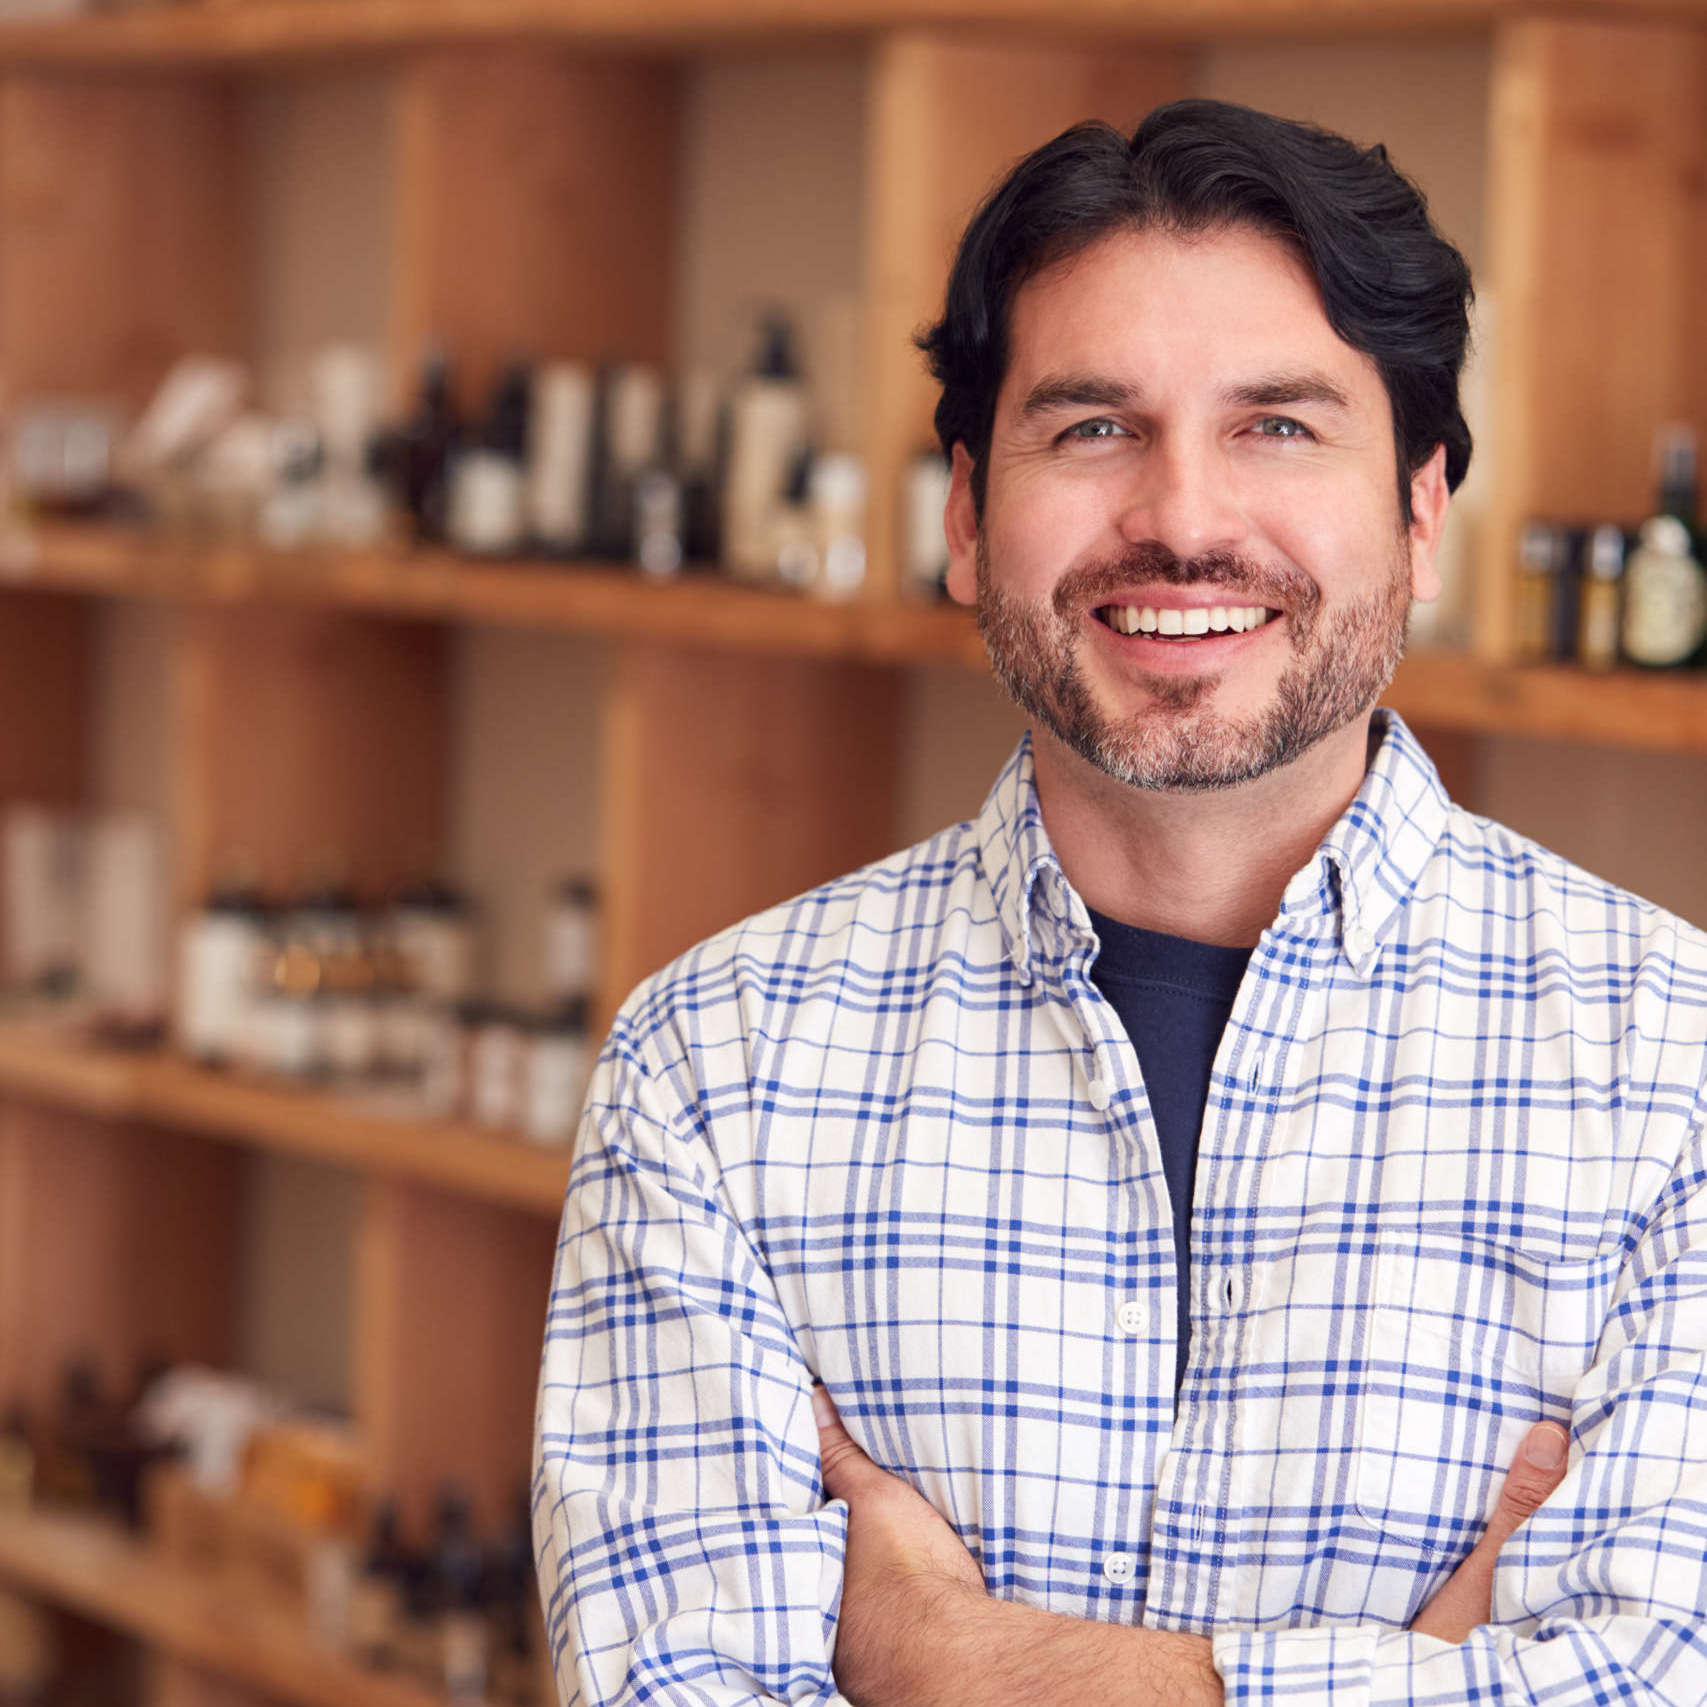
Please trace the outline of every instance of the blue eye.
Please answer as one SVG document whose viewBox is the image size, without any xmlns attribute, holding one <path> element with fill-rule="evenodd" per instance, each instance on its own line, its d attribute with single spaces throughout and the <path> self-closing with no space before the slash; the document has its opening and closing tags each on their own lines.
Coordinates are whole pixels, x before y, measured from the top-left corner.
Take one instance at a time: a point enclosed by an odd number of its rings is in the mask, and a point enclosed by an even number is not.
<svg viewBox="0 0 1707 1707">
<path fill-rule="evenodd" d="M 1076 423 L 1065 431 L 1062 437 L 1081 441 L 1106 439 L 1125 435 L 1125 430 L 1119 424 L 1107 418 L 1096 418 Z"/>
</svg>

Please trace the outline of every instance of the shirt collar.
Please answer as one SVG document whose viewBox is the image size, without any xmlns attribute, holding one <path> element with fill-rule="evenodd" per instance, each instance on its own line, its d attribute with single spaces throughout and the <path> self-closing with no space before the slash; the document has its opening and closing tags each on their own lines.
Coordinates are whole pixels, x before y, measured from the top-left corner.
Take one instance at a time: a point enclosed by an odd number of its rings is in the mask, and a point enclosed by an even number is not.
<svg viewBox="0 0 1707 1707">
<path fill-rule="evenodd" d="M 1377 747 L 1358 793 L 1311 858 L 1286 886 L 1277 923 L 1290 934 L 1314 937 L 1324 928 L 1337 928 L 1340 949 L 1359 976 L 1368 971 L 1444 833 L 1449 802 L 1433 764 L 1397 713 L 1378 709 L 1371 728 Z M 1037 803 L 1031 735 L 1026 733 L 992 788 L 975 825 L 976 841 L 1008 952 L 1024 984 L 1032 979 L 1036 916 L 1044 911 L 1075 937 L 1090 932 L 1088 911 L 1061 871 Z"/>
</svg>

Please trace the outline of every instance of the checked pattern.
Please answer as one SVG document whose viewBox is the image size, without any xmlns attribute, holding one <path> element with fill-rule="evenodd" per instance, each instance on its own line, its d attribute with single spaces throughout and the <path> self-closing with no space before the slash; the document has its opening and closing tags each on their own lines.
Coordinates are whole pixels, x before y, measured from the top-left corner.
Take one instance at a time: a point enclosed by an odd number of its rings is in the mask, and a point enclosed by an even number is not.
<svg viewBox="0 0 1707 1707">
<path fill-rule="evenodd" d="M 1701 1703 L 1707 1696 L 1707 1185 L 1701 1114 L 1707 1059 L 1707 938 L 1449 800 L 1400 719 L 1380 713 L 1378 751 L 1357 798 L 1289 888 L 1247 971 L 1213 1069 L 1198 1161 L 1190 1266 L 1194 1336 L 1175 1411 L 1175 1249 L 1160 1154 L 1135 1051 L 1088 975 L 1097 942 L 1048 844 L 1023 743 L 976 820 L 723 932 L 641 986 L 620 1013 L 591 1086 L 562 1224 L 539 1396 L 534 1518 L 549 1632 L 566 1703 L 830 1703 L 846 1509 L 823 1501 L 808 1393 L 818 1378 L 875 1460 L 909 1479 L 957 1526 L 995 1593 L 1075 1616 L 1207 1632 L 1232 1703 Z M 1573 1438 L 1567 1482 L 1504 1550 L 1491 1623 L 1455 1648 L 1404 1628 L 1477 1537 L 1519 1439 L 1540 1416 L 1566 1422 Z"/>
</svg>

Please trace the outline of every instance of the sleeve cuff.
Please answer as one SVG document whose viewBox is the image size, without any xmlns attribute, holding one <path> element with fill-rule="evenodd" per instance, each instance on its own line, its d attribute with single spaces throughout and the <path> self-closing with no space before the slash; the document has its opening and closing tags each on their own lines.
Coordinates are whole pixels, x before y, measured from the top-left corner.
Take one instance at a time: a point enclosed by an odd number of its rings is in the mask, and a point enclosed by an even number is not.
<svg viewBox="0 0 1707 1707">
<path fill-rule="evenodd" d="M 1426 1697 L 1423 1672 L 1437 1688 L 1442 1680 L 1436 1663 L 1448 1657 L 1455 1670 L 1461 1670 L 1463 1649 L 1436 1638 L 1368 1624 L 1270 1630 L 1224 1630 L 1213 1635 L 1213 1661 L 1222 1679 L 1227 1707 L 1263 1707 L 1284 1702 L 1287 1707 L 1389 1707 Z"/>
</svg>

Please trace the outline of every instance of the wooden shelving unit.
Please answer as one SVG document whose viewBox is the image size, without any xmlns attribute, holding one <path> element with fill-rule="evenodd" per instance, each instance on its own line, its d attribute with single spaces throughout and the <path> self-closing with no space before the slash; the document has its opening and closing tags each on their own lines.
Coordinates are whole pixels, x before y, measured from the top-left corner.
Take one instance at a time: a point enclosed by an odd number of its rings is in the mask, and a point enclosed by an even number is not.
<svg viewBox="0 0 1707 1707">
<path fill-rule="evenodd" d="M 46 1027 L 0 1026 L 0 1093 L 114 1120 L 150 1123 L 238 1144 L 307 1158 L 368 1175 L 414 1181 L 468 1198 L 556 1218 L 570 1169 L 568 1155 L 466 1124 L 402 1117 L 351 1097 L 237 1076 L 193 1065 L 169 1053 L 136 1054 L 72 1042 Z"/>
<path fill-rule="evenodd" d="M 237 548 L 202 548 L 142 539 L 123 531 L 56 526 L 12 536 L 10 584 L 40 590 L 211 605 L 282 605 L 668 644 L 771 657 L 843 660 L 886 666 L 951 664 L 983 672 L 988 664 L 970 613 L 956 606 L 876 600 L 834 604 L 744 587 L 703 572 L 659 584 L 615 565 L 518 561 L 479 565 L 446 553 L 276 554 Z M 1418 649 L 1408 657 L 1385 700 L 1418 725 L 1476 735 L 1515 735 L 1658 752 L 1707 752 L 1707 675 L 1626 669 L 1599 675 L 1564 665 L 1514 666 L 1458 651 Z"/>
<path fill-rule="evenodd" d="M 622 0 L 337 0 L 203 0 L 112 17 L 7 24 L 0 36 L 0 63 L 76 65 L 201 65 L 298 60 L 354 51 L 393 51 L 418 45 L 526 40 L 661 47 L 685 51 L 746 39 L 862 35 L 928 25 L 1023 27 L 1063 34 L 1059 10 L 1037 0 L 814 0 L 805 5 L 776 0 Z M 1250 31 L 1325 36 L 1344 29 L 1415 30 L 1482 26 L 1526 10 L 1522 0 L 1199 0 L 1185 7 L 1162 0 L 1091 0 L 1075 9 L 1072 32 L 1187 42 Z M 1649 12 L 1693 16 L 1692 0 L 1658 0 Z"/>
<path fill-rule="evenodd" d="M 903 602 L 893 548 L 900 469 L 929 438 L 933 393 L 908 337 L 934 311 L 953 232 L 1007 161 L 1085 115 L 1119 121 L 1196 87 L 1197 50 L 1221 37 L 1436 31 L 1487 43 L 1486 202 L 1501 326 L 1491 487 L 1471 652 L 1408 659 L 1389 700 L 1433 735 L 1506 733 L 1674 752 L 1707 751 L 1707 681 L 1511 668 L 1513 540 L 1524 516 L 1641 514 L 1653 428 L 1679 416 L 1707 428 L 1707 324 L 1694 283 L 1707 155 L 1707 18 L 1699 4 L 1511 0 L 1089 0 L 1068 18 L 1036 0 L 190 0 L 148 11 L 0 28 L 0 364 L 9 397 L 68 393 L 141 403 L 184 352 L 266 358 L 262 245 L 244 240 L 267 181 L 250 156 L 256 88 L 360 72 L 380 89 L 387 254 L 382 336 L 400 383 L 431 339 L 453 350 L 470 399 L 505 357 L 672 360 L 695 69 L 711 51 L 810 43 L 860 77 L 859 301 L 872 560 L 867 598 L 836 607 L 693 577 L 659 588 L 609 565 L 476 564 L 441 555 L 301 554 L 90 528 L 0 529 L 0 803 L 102 804 L 91 750 L 108 679 L 110 617 L 144 617 L 162 680 L 163 811 L 174 905 L 197 905 L 228 850 L 241 847 L 279 889 L 335 847 L 358 890 L 375 897 L 453 844 L 463 629 L 588 636 L 598 642 L 595 810 L 606 941 L 602 1011 L 679 950 L 736 918 L 890 850 L 906 784 L 903 721 L 911 666 L 985 667 L 966 612 Z M 523 1473 L 564 1158 L 463 1127 L 400 1122 L 345 1102 L 0 1027 L 0 1400 L 48 1409 L 68 1355 L 90 1352 L 116 1382 L 143 1351 L 227 1367 L 241 1359 L 239 1236 L 259 1155 L 303 1157 L 353 1175 L 359 1197 L 349 1263 L 349 1405 L 371 1456 L 417 1529 L 447 1473 L 471 1485 L 479 1522 L 492 1523 Z M 227 1681 L 221 1702 L 418 1703 L 187 1581 L 114 1532 L 45 1517 L 0 1522 L 0 1578 L 130 1632 L 165 1656 Z"/>
<path fill-rule="evenodd" d="M 50 526 L 16 532 L 0 546 L 0 578 L 19 588 L 218 605 L 293 605 L 372 615 L 575 634 L 765 655 L 899 665 L 960 662 L 982 670 L 985 658 L 971 615 L 957 606 L 893 600 L 830 602 L 743 586 L 710 572 L 692 570 L 669 582 L 652 582 L 638 572 L 609 564 L 529 561 L 476 562 L 444 552 L 274 553 L 248 548 L 152 540 L 118 529 Z"/>
<path fill-rule="evenodd" d="M 402 1680 L 364 1669 L 314 1645 L 302 1624 L 283 1610 L 236 1595 L 213 1578 L 175 1565 L 110 1521 L 45 1511 L 0 1517 L 0 1583 L 129 1633 L 187 1666 L 244 1684 L 289 1707 L 443 1707 L 444 1698 Z"/>
</svg>

